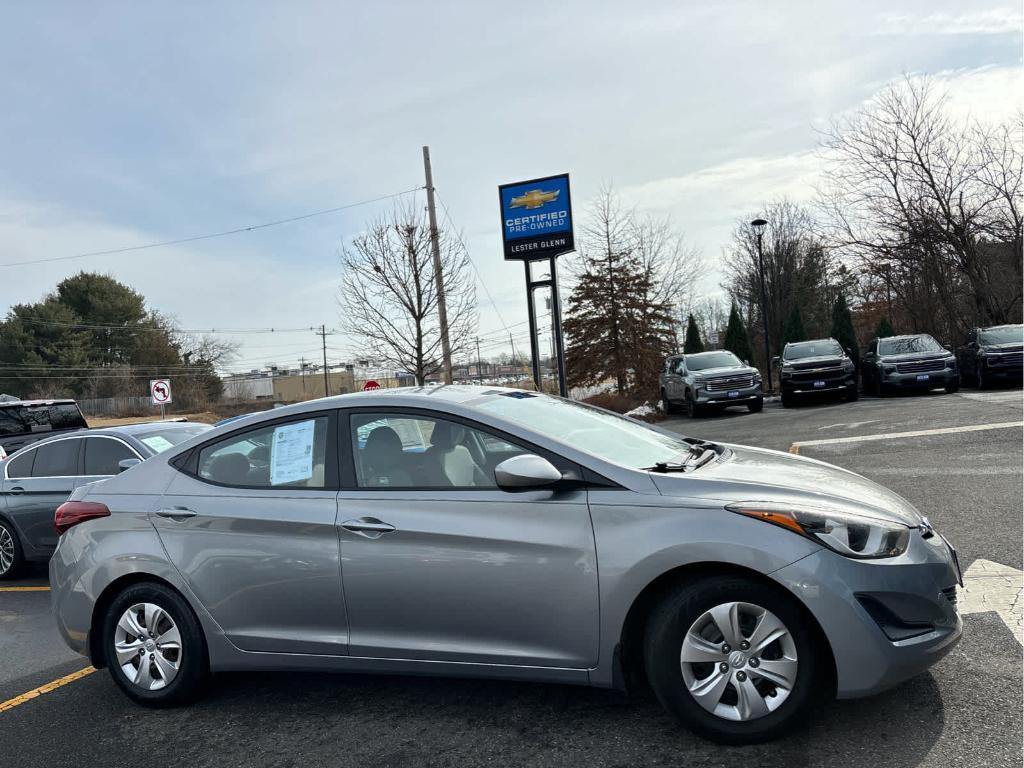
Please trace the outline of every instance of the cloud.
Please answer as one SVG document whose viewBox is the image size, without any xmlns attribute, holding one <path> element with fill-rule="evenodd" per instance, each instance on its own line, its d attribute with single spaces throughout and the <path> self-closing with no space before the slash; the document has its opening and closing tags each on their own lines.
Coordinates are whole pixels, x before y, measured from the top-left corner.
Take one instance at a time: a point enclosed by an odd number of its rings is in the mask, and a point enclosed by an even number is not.
<svg viewBox="0 0 1024 768">
<path fill-rule="evenodd" d="M 1024 21 L 1018 4 L 1017 9 L 1009 7 L 988 9 L 957 14 L 945 12 L 936 12 L 925 15 L 917 15 L 905 13 L 885 13 L 880 16 L 876 34 L 887 35 L 1020 35 Z"/>
</svg>

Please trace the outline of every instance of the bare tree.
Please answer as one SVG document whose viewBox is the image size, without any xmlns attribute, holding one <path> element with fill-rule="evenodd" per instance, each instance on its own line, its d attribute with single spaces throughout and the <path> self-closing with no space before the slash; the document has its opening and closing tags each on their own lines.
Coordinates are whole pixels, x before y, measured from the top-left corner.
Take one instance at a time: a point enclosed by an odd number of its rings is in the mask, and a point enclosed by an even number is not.
<svg viewBox="0 0 1024 768">
<path fill-rule="evenodd" d="M 912 330 L 929 331 L 947 337 L 972 324 L 1019 322 L 1021 314 L 1021 202 L 1022 180 L 1021 119 L 995 127 L 953 118 L 945 97 L 930 81 L 908 78 L 886 89 L 863 108 L 833 125 L 822 143 L 827 172 L 820 199 L 829 242 L 857 263 L 871 282 L 883 286 L 889 296 L 895 294 Z"/>
<path fill-rule="evenodd" d="M 343 274 L 340 298 L 343 328 L 360 341 L 366 353 L 381 362 L 413 374 L 420 385 L 442 368 L 440 348 L 441 340 L 437 309 L 437 295 L 430 241 L 430 229 L 421 212 L 409 206 L 395 208 L 390 214 L 370 224 L 367 231 L 352 240 L 350 246 L 344 247 L 341 256 Z M 439 230 L 442 274 L 446 300 L 452 356 L 457 357 L 469 352 L 477 320 L 475 287 L 467 255 L 459 242 Z"/>
</svg>

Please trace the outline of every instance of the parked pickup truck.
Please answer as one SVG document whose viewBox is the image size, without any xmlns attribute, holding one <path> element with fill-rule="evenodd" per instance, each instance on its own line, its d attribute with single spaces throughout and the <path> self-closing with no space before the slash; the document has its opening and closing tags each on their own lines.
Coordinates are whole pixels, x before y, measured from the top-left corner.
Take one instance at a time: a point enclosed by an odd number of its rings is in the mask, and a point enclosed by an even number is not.
<svg viewBox="0 0 1024 768">
<path fill-rule="evenodd" d="M 697 417 L 710 410 L 718 410 L 731 406 L 746 406 L 751 413 L 761 411 L 763 406 L 763 394 L 761 376 L 758 370 L 749 365 L 728 351 L 714 351 L 701 353 L 673 355 L 666 360 L 660 376 L 660 396 L 665 413 L 673 413 L 683 406 L 690 417 Z"/>
<path fill-rule="evenodd" d="M 41 439 L 55 434 L 84 428 L 88 426 L 76 402 L 69 399 L 39 400 L 21 400 L 10 398 L 0 399 L 0 454 L 10 455 L 21 448 Z"/>
</svg>

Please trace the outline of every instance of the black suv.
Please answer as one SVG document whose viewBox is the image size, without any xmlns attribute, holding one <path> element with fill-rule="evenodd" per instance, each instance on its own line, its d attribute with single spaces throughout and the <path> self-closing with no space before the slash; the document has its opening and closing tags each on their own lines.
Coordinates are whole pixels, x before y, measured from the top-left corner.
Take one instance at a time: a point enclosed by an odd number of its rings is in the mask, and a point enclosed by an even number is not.
<svg viewBox="0 0 1024 768">
<path fill-rule="evenodd" d="M 830 338 L 817 340 L 787 343 L 781 356 L 772 360 L 780 369 L 780 389 L 782 405 L 788 407 L 793 404 L 796 398 L 818 393 L 827 393 L 844 396 L 847 401 L 857 400 L 858 392 L 855 365 L 838 341 Z"/>
<path fill-rule="evenodd" d="M 0 400 L 0 454 L 10 454 L 27 445 L 56 433 L 84 428 L 88 426 L 76 402 L 69 399 L 58 399 L 54 400 Z"/>
<path fill-rule="evenodd" d="M 1024 326 L 1017 324 L 972 329 L 968 332 L 966 342 L 957 349 L 957 358 L 962 380 L 983 389 L 998 381 L 1011 381 L 1020 385 L 1024 376 Z"/>
<path fill-rule="evenodd" d="M 916 334 L 872 339 L 861 363 L 862 384 L 864 391 L 883 397 L 897 389 L 905 390 L 909 389 L 926 390 L 941 387 L 949 394 L 959 390 L 959 373 L 955 356 L 928 334 Z"/>
</svg>

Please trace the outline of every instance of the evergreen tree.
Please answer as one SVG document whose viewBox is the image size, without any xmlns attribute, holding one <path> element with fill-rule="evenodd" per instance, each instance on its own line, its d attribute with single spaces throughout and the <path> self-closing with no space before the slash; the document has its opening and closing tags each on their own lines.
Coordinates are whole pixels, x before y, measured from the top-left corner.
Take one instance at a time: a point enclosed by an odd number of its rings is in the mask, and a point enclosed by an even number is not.
<svg viewBox="0 0 1024 768">
<path fill-rule="evenodd" d="M 878 338 L 883 338 L 895 336 L 896 332 L 887 317 L 882 316 L 874 332 L 874 336 Z"/>
<path fill-rule="evenodd" d="M 751 361 L 753 357 L 752 348 L 748 332 L 741 318 L 734 301 L 731 306 L 723 347 L 724 349 L 732 352 L 742 360 Z"/>
<path fill-rule="evenodd" d="M 684 353 L 688 354 L 699 353 L 705 351 L 705 347 L 701 340 L 699 331 L 692 313 L 688 317 L 688 321 L 684 345 Z"/>
<path fill-rule="evenodd" d="M 847 351 L 859 371 L 860 351 L 853 325 L 850 310 L 843 293 L 839 293 L 832 307 L 832 322 L 830 335 L 839 342 L 842 347 Z"/>
<path fill-rule="evenodd" d="M 806 340 L 806 334 L 803 325 L 799 304 L 794 304 L 792 309 L 787 318 L 784 329 L 782 342 L 783 346 L 788 343 L 802 341 Z"/>
</svg>

